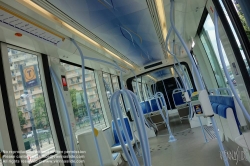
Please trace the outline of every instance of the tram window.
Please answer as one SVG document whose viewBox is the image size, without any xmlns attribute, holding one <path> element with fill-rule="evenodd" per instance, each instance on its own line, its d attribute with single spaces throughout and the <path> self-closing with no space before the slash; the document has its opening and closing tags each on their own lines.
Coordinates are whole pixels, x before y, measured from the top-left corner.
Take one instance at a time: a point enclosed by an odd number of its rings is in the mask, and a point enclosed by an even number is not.
<svg viewBox="0 0 250 166">
<path fill-rule="evenodd" d="M 140 83 L 139 86 L 140 90 L 139 88 L 139 93 L 141 94 L 142 100 L 143 101 L 147 99 L 145 88 L 145 83 Z"/>
<path fill-rule="evenodd" d="M 146 84 L 144 82 L 143 85 L 143 93 L 145 100 L 149 98 L 146 88 Z"/>
<path fill-rule="evenodd" d="M 193 85 L 192 86 L 191 79 L 190 79 L 190 76 L 189 73 L 188 73 L 185 65 L 182 65 L 183 70 L 183 68 L 188 80 L 188 85 L 187 85 L 187 83 L 185 82 L 187 88 L 189 88 L 190 87 L 191 89 L 193 89 Z M 183 75 L 183 79 L 185 81 L 185 79 Z M 189 85 L 189 86 L 188 86 Z"/>
<path fill-rule="evenodd" d="M 137 94 L 137 90 L 136 87 L 137 89 L 135 78 L 132 82 L 133 92 L 139 97 L 138 95 L 140 94 Z"/>
<path fill-rule="evenodd" d="M 106 92 L 107 97 L 108 99 L 109 102 L 111 97 L 111 96 L 113 93 L 113 87 L 112 87 L 110 74 L 106 73 L 103 73 L 104 84 Z"/>
<path fill-rule="evenodd" d="M 22 135 L 27 157 L 29 159 L 28 162 L 34 162 L 41 157 L 49 156 L 48 155 L 55 152 L 55 147 L 50 129 L 50 125 L 47 113 L 46 105 L 44 99 L 43 90 L 40 78 L 40 74 L 38 68 L 38 60 L 37 56 L 10 48 L 8 48 L 8 55 L 11 63 L 15 64 L 19 64 L 17 68 L 10 65 L 11 75 L 17 79 L 14 80 L 24 80 L 26 86 L 24 87 L 23 83 L 13 82 L 12 83 L 15 90 L 15 97 L 17 108 L 17 112 L 19 119 L 20 127 L 23 134 Z M 30 69 L 37 72 L 30 73 L 35 75 L 31 78 L 35 83 L 29 85 L 29 76 L 25 77 L 27 73 L 25 74 L 21 74 Z M 26 66 L 21 70 L 20 66 L 23 66 L 26 61 Z M 37 96 L 36 99 L 32 98 L 33 94 Z M 24 94 L 24 88 L 28 94 Z M 33 93 L 32 95 L 30 92 L 31 88 Z M 15 77 L 12 73 L 16 72 Z M 17 89 L 17 84 L 19 85 Z M 30 105 L 27 103 L 30 102 Z"/>
<path fill-rule="evenodd" d="M 144 101 L 143 99 L 142 86 L 142 85 L 139 81 L 138 83 L 139 95 L 140 101 Z"/>
<path fill-rule="evenodd" d="M 239 39 L 233 26 L 229 16 L 228 15 L 228 14 L 222 1 L 221 0 L 219 1 L 225 14 L 228 21 L 231 29 L 232 31 L 239 48 L 240 48 L 241 55 L 243 59 L 247 69 L 249 75 L 250 77 L 250 71 L 249 62 L 247 60 L 243 50 L 242 49 Z M 248 39 L 250 39 L 250 27 L 247 25 L 246 20 L 243 13 L 242 12 L 240 5 L 235 1 L 234 4 L 235 2 L 235 8 L 240 18 L 240 20 L 242 23 L 245 31 L 247 35 Z"/>
<path fill-rule="evenodd" d="M 67 82 L 71 82 L 69 81 L 71 80 L 75 83 L 73 84 L 68 84 L 68 86 L 72 103 L 74 115 L 76 123 L 76 135 L 78 135 L 84 132 L 89 131 L 91 130 L 89 118 L 84 100 L 83 94 L 82 79 L 82 75 L 81 68 L 76 66 L 63 63 L 61 63 L 63 67 L 64 66 L 66 70 L 66 74 Z M 94 71 L 86 69 L 85 68 L 86 79 L 85 77 L 87 92 L 88 100 L 92 118 L 95 126 L 95 128 L 100 129 L 104 128 L 107 126 L 105 120 L 102 108 L 101 107 L 100 100 L 97 92 L 97 88 L 94 75 Z M 75 81 L 73 81 L 74 80 L 78 79 L 79 77 L 79 82 Z"/>
<path fill-rule="evenodd" d="M 211 65 L 214 72 L 214 75 L 218 85 L 218 87 L 229 87 L 228 82 L 224 73 L 222 65 L 220 59 L 217 46 L 215 34 L 215 28 L 212 20 L 210 16 L 211 15 L 208 15 L 204 24 L 203 29 L 200 35 L 201 40 L 203 45 L 206 52 Z M 222 51 L 225 62 L 231 78 L 231 80 L 235 86 L 239 96 L 240 96 L 239 92 L 237 88 L 237 84 L 234 78 L 231 67 L 223 47 L 223 45 L 221 45 L 222 47 Z"/>
<path fill-rule="evenodd" d="M 113 87 L 113 92 L 114 92 L 121 89 L 120 85 L 119 84 L 118 76 L 112 75 L 111 74 L 111 79 Z M 120 95 L 120 104 L 124 114 L 125 114 L 126 111 L 125 110 L 124 103 L 122 98 Z"/>
<path fill-rule="evenodd" d="M 246 8 L 248 6 L 240 6 L 240 4 L 235 0 L 231 2 L 233 3 L 238 14 L 241 22 L 246 33 L 249 40 L 250 40 L 250 27 L 248 25 L 250 24 L 248 24 L 246 19 L 243 13 L 242 8 Z M 221 0 L 220 1 L 221 5 L 222 4 Z"/>
</svg>

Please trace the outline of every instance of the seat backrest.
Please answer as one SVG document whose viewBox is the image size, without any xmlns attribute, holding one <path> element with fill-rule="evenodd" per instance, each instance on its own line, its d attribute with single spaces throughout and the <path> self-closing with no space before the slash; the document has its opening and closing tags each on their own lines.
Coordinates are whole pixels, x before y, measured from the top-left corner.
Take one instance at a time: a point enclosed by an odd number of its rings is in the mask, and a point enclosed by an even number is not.
<svg viewBox="0 0 250 166">
<path fill-rule="evenodd" d="M 149 101 L 145 101 L 140 103 L 143 113 L 143 114 L 147 114 L 147 113 L 151 112 L 150 104 Z"/>
<path fill-rule="evenodd" d="M 127 117 L 124 117 L 123 119 L 126 126 L 127 131 L 130 138 L 130 141 L 134 140 L 133 139 L 133 135 L 129 121 Z M 115 143 L 119 143 L 119 140 L 116 128 L 115 127 L 113 119 L 112 122 L 112 129 L 114 137 Z M 126 141 L 125 134 L 124 136 L 124 132 L 125 131 L 121 130 L 122 134 L 123 140 Z M 119 118 L 118 120 L 118 124 L 120 128 L 122 129 L 121 122 Z"/>
<path fill-rule="evenodd" d="M 224 109 L 224 111 L 226 107 L 228 107 L 232 108 L 235 118 L 237 124 L 240 131 L 240 123 L 237 115 L 235 106 L 234 99 L 232 96 L 228 96 L 214 95 L 210 95 L 209 98 L 211 103 L 215 103 L 223 106 L 219 106 L 221 107 L 225 107 Z M 223 110 L 221 113 L 220 111 L 220 116 L 225 117 L 226 119 L 226 114 Z"/>
<path fill-rule="evenodd" d="M 216 103 L 212 103 L 212 108 L 214 113 L 217 114 L 218 114 L 218 109 L 216 108 L 220 105 Z"/>
<path fill-rule="evenodd" d="M 175 106 L 177 106 L 181 105 L 186 104 L 183 100 L 182 96 L 182 92 L 180 91 L 178 92 L 176 92 L 172 94 L 172 95 L 174 102 Z"/>
<path fill-rule="evenodd" d="M 217 111 L 221 121 L 225 135 L 231 139 L 233 141 L 240 135 L 242 134 L 238 124 L 237 123 L 235 116 L 235 115 L 232 108 L 226 105 L 218 105 L 217 110 L 219 111 Z"/>
<path fill-rule="evenodd" d="M 152 109 L 152 111 L 159 111 L 157 110 L 162 109 L 162 105 L 159 98 L 158 97 L 158 102 L 160 106 L 160 107 L 159 109 L 157 103 L 156 99 L 151 99 L 150 101 Z"/>
<path fill-rule="evenodd" d="M 112 128 L 110 127 L 103 129 L 103 133 L 106 138 L 107 141 L 110 147 L 112 147 L 115 143 L 115 141 L 113 135 Z"/>
<path fill-rule="evenodd" d="M 95 144 L 93 136 L 92 131 L 78 135 L 78 139 L 81 152 L 82 151 L 86 151 L 86 153 L 84 153 L 85 159 L 84 157 L 85 165 L 98 166 L 100 165 L 97 152 L 95 146 Z M 115 162 L 112 155 L 110 147 L 104 135 L 102 130 L 99 130 L 98 132 L 97 139 L 102 157 L 103 163 L 105 166 L 109 166 L 114 165 L 114 161 Z"/>
</svg>

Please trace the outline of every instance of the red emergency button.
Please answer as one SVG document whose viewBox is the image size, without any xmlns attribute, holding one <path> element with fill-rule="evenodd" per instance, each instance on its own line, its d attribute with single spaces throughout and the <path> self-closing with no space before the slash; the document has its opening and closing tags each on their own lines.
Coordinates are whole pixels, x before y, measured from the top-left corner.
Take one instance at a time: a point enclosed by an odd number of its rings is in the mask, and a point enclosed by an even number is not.
<svg viewBox="0 0 250 166">
<path fill-rule="evenodd" d="M 65 76 L 62 76 L 62 83 L 63 87 L 67 87 L 67 82 Z"/>
</svg>

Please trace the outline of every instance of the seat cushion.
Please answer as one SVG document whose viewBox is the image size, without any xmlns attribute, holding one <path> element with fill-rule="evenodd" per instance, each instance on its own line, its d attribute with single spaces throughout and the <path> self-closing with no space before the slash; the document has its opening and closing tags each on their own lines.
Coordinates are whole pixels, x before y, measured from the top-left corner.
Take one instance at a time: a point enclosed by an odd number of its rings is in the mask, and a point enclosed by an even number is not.
<svg viewBox="0 0 250 166">
<path fill-rule="evenodd" d="M 224 118 L 227 118 L 227 110 L 226 112 L 227 108 L 231 108 L 230 107 L 226 105 L 219 105 L 218 108 L 218 115 Z"/>
</svg>

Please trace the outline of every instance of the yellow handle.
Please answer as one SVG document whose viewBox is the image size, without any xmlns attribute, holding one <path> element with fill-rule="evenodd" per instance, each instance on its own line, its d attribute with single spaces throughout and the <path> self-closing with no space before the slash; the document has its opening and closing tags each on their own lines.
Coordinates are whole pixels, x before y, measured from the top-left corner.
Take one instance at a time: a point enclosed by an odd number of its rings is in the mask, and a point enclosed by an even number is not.
<svg viewBox="0 0 250 166">
<path fill-rule="evenodd" d="M 99 132 L 98 131 L 95 127 L 94 129 L 94 133 L 95 137 L 97 137 Z"/>
</svg>

